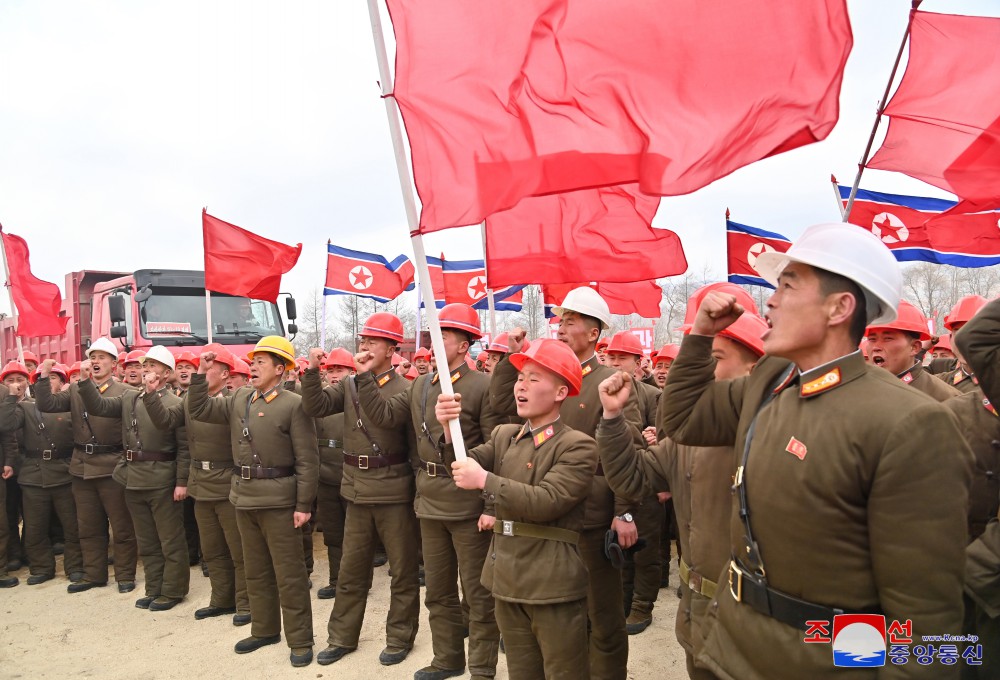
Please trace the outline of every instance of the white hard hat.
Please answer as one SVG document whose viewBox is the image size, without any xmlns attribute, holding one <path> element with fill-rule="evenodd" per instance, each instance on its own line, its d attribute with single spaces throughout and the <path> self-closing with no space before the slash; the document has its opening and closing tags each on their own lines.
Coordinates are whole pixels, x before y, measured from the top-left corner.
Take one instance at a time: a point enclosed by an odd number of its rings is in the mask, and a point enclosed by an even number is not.
<svg viewBox="0 0 1000 680">
<path fill-rule="evenodd" d="M 147 360 L 156 361 L 168 367 L 172 370 L 175 368 L 175 360 L 173 355 L 166 347 L 157 345 L 150 348 L 143 357 L 138 360 L 144 364 Z"/>
<path fill-rule="evenodd" d="M 755 267 L 762 277 L 773 285 L 777 285 L 779 275 L 789 263 L 801 263 L 845 277 L 857 284 L 865 293 L 868 325 L 889 323 L 895 320 L 902 291 L 902 274 L 898 263 L 884 243 L 868 230 L 855 225 L 844 223 L 825 223 L 808 227 L 785 253 L 767 252 L 758 255 Z"/>
<path fill-rule="evenodd" d="M 113 358 L 117 358 L 118 352 L 113 343 L 108 338 L 101 337 L 91 344 L 85 353 L 88 359 L 90 358 L 92 352 L 97 351 L 105 352 Z"/>
<path fill-rule="evenodd" d="M 610 311 L 607 303 L 594 289 L 585 286 L 571 290 L 566 296 L 560 306 L 553 308 L 553 313 L 561 317 L 565 311 L 571 311 L 598 319 L 602 325 L 602 330 L 610 329 Z"/>
</svg>

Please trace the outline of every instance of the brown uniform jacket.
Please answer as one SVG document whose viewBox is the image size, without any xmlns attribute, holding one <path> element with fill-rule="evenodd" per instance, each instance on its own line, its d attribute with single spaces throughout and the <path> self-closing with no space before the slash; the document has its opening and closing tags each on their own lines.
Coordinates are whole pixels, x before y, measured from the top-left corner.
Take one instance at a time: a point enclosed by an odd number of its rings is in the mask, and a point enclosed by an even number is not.
<svg viewBox="0 0 1000 680">
<path fill-rule="evenodd" d="M 93 382 L 89 379 L 78 382 L 80 396 L 89 413 L 107 417 L 117 416 L 121 419 L 122 439 L 124 450 L 174 453 L 176 458 L 166 461 L 128 461 L 126 456 L 120 456 L 113 475 L 115 480 L 130 490 L 147 490 L 174 487 L 186 487 L 189 474 L 190 462 L 185 428 L 181 425 L 170 430 L 160 430 L 150 418 L 140 392 L 131 390 L 119 396 L 102 396 Z M 155 392 L 167 405 L 180 404 L 181 400 L 166 386 Z"/>
<path fill-rule="evenodd" d="M 592 438 L 574 430 L 557 421 L 532 433 L 526 425 L 501 425 L 494 430 L 489 441 L 469 451 L 468 455 L 489 471 L 483 494 L 495 507 L 498 527 L 504 520 L 555 527 L 576 532 L 583 530 L 585 506 L 598 458 L 596 444 Z M 562 541 L 522 536 L 508 536 L 494 533 L 482 576 L 482 582 L 497 599 L 512 602 L 543 604 L 578 601 L 587 596 L 588 575 L 576 544 Z M 444 449 L 447 466 L 454 460 L 454 449 L 448 444 Z"/>
<path fill-rule="evenodd" d="M 190 456 L 190 464 L 187 485 L 187 494 L 198 501 L 223 501 L 229 499 L 233 470 L 233 459 L 229 428 L 227 424 L 210 423 L 197 420 L 191 415 L 188 391 L 184 391 L 184 396 L 178 401 L 163 399 L 160 393 L 144 393 L 142 398 L 147 412 L 152 422 L 162 430 L 174 430 L 181 427 L 185 428 Z M 215 397 L 226 398 L 232 393 L 226 387 Z"/>
<path fill-rule="evenodd" d="M 972 374 L 964 371 L 960 365 L 945 373 L 937 376 L 948 385 L 953 387 L 963 394 L 966 394 L 977 390 L 979 385 L 978 379 Z"/>
<path fill-rule="evenodd" d="M 977 378 L 986 399 L 993 403 L 1000 403 L 1000 301 L 992 300 L 977 315 L 958 331 L 954 339 L 956 344 Z M 1000 616 L 1000 521 L 991 521 L 982 535 L 967 547 L 966 577 L 965 590 L 992 617 Z"/>
<path fill-rule="evenodd" d="M 87 480 L 111 476 L 121 456 L 122 446 L 122 422 L 119 416 L 105 417 L 88 413 L 80 396 L 80 383 L 72 383 L 68 391 L 52 393 L 49 380 L 39 380 L 35 386 L 35 400 L 43 412 L 58 413 L 70 411 L 72 424 L 74 450 L 70 463 L 70 474 Z M 123 383 L 110 379 L 98 387 L 101 396 L 119 396 L 134 390 Z M 100 453 L 86 453 L 86 444 L 106 445 L 114 448 L 114 452 Z"/>
<path fill-rule="evenodd" d="M 361 469 L 352 465 L 344 464 L 340 496 L 350 502 L 362 504 L 387 504 L 412 503 L 414 498 L 414 470 L 409 459 L 415 447 L 414 434 L 409 423 L 395 427 L 379 427 L 362 408 L 360 417 L 371 436 L 379 445 L 384 455 L 402 454 L 408 459 L 405 463 L 378 468 Z M 343 453 L 354 455 L 373 455 L 373 447 L 358 424 L 359 416 L 348 389 L 348 382 L 355 379 L 352 375 L 333 386 L 323 387 L 317 369 L 307 369 L 302 378 L 302 406 L 307 415 L 317 419 L 342 412 L 344 417 Z M 409 388 L 410 383 L 392 369 L 374 377 L 382 395 L 389 398 Z"/>
<path fill-rule="evenodd" d="M 596 355 L 582 364 L 583 378 L 580 394 L 566 399 L 561 408 L 561 421 L 567 427 L 594 437 L 603 411 L 599 395 L 599 385 L 605 379 L 615 373 L 615 369 L 599 364 Z M 633 505 L 621 499 L 616 499 L 600 469 L 594 477 L 586 508 L 584 529 L 609 528 L 614 516 L 630 510 Z M 516 415 L 516 404 L 513 393 L 519 371 L 510 363 L 508 354 L 495 366 L 490 385 L 490 400 L 494 412 L 502 416 Z M 626 420 L 635 428 L 634 436 L 637 443 L 644 443 L 641 433 L 642 417 L 637 392 L 633 392 L 625 411 Z"/>
<path fill-rule="evenodd" d="M 411 427 L 415 433 L 417 462 L 415 512 L 420 519 L 449 520 L 475 519 L 483 513 L 484 505 L 482 495 L 475 491 L 459 489 L 454 483 L 442 457 L 443 428 L 435 416 L 435 407 L 442 388 L 437 373 L 418 376 L 408 389 L 387 399 L 382 398 L 371 372 L 357 376 L 359 395 L 363 411 L 379 426 L 388 428 Z M 460 423 L 466 447 L 473 448 L 485 442 L 499 423 L 489 404 L 489 378 L 464 363 L 451 374 L 454 390 L 462 395 Z M 428 474 L 428 461 L 441 467 L 431 467 L 435 475 Z"/>
<path fill-rule="evenodd" d="M 950 386 L 939 378 L 926 371 L 921 364 L 917 364 L 899 374 L 899 379 L 941 403 L 961 394 L 958 390 Z"/>
<path fill-rule="evenodd" d="M 17 482 L 24 486 L 51 488 L 70 484 L 72 480 L 69 470 L 69 462 L 73 449 L 73 438 L 69 413 L 41 413 L 32 399 L 28 398 L 19 401 L 13 396 L 6 396 L 0 403 L 0 432 L 13 433 L 20 449 Z M 8 390 L 0 387 L 0 395 L 8 395 Z M 4 464 L 0 460 L 0 469 Z M 51 452 L 46 456 L 45 451 Z"/>
<path fill-rule="evenodd" d="M 209 397 L 205 375 L 195 374 L 188 392 L 188 405 L 190 413 L 196 420 L 229 425 L 233 461 L 236 466 L 294 467 L 294 475 L 272 479 L 242 479 L 240 474 L 232 474 L 229 499 L 238 510 L 253 510 L 291 508 L 298 512 L 310 513 L 316 496 L 318 481 L 319 455 L 314 421 L 302 411 L 300 395 L 278 388 L 270 398 L 261 397 L 253 387 L 243 387 L 226 397 Z M 244 436 L 245 429 L 250 436 Z"/>
<path fill-rule="evenodd" d="M 958 417 L 961 430 L 975 457 L 970 496 L 970 505 L 968 517 L 969 541 L 974 540 L 982 534 L 990 520 L 996 518 L 1000 504 L 997 499 L 1000 495 L 1000 417 L 978 387 L 974 391 L 951 399 L 943 403 Z"/>
<path fill-rule="evenodd" d="M 961 629 L 963 608 L 961 599 L 971 454 L 950 411 L 882 369 L 866 364 L 858 351 L 797 377 L 757 413 L 766 395 L 772 393 L 790 366 L 789 361 L 765 355 L 747 378 L 715 382 L 710 337 L 686 336 L 665 388 L 664 430 L 678 443 L 705 446 L 733 446 L 742 459 L 747 430 L 757 416 L 755 434 L 743 475 L 753 531 L 770 587 L 806 601 L 851 612 L 881 611 L 888 622 L 912 620 L 914 637 Z M 845 677 L 832 664 L 830 646 L 803 643 L 804 632 L 737 602 L 728 586 L 719 591 L 700 661 L 722 678 L 771 680 Z M 958 677 L 957 668 L 938 665 L 924 667 L 909 665 L 874 669 L 864 677 Z M 734 499 L 730 534 L 732 554 L 744 560 L 744 528 Z"/>
<path fill-rule="evenodd" d="M 319 418 L 315 418 L 320 456 L 320 483 L 338 487 L 342 484 L 344 461 L 343 450 L 344 424 L 345 418 L 343 412 Z"/>
</svg>

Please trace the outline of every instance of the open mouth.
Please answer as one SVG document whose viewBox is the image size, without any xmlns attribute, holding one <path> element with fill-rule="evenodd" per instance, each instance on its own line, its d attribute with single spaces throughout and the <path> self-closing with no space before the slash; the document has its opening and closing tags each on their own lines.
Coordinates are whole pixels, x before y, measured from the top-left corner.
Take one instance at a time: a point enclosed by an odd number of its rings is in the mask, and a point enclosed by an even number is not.
<svg viewBox="0 0 1000 680">
<path fill-rule="evenodd" d="M 877 356 L 872 356 L 871 360 L 873 364 L 880 366 L 885 365 L 885 358 L 879 355 Z"/>
</svg>

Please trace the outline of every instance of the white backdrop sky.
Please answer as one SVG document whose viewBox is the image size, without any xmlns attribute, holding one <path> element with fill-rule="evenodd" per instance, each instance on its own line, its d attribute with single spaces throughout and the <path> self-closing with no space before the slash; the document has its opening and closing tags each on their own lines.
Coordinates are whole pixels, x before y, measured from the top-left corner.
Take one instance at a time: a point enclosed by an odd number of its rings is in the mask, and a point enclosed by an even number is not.
<svg viewBox="0 0 1000 680">
<path fill-rule="evenodd" d="M 378 74 L 365 0 L 308 0 L 277 3 L 257 0 L 178 0 L 167 2 L 4 0 L 0 5 L 0 224 L 29 241 L 35 274 L 63 286 L 65 273 L 82 269 L 203 268 L 200 209 L 272 239 L 305 245 L 297 267 L 286 277 L 282 289 L 303 297 L 323 285 L 326 241 L 391 257 L 411 251 L 386 120 L 377 84 Z M 691 195 L 663 199 L 654 224 L 680 233 L 693 271 L 725 276 L 724 210 L 729 206 L 734 220 L 796 237 L 807 225 L 839 218 L 828 176 L 851 183 L 906 23 L 910 0 L 849 0 L 855 40 L 842 91 L 840 122 L 827 140 L 744 168 Z M 440 232 L 426 239 L 428 253 L 444 252 L 451 259 L 483 257 L 478 228 Z M 863 188 L 947 197 L 943 192 L 901 175 L 866 170 Z M 999 16 L 1000 4 L 993 0 L 924 0 L 923 11 Z M 9 311 L 6 295 L 1 295 L 0 311 Z"/>
</svg>

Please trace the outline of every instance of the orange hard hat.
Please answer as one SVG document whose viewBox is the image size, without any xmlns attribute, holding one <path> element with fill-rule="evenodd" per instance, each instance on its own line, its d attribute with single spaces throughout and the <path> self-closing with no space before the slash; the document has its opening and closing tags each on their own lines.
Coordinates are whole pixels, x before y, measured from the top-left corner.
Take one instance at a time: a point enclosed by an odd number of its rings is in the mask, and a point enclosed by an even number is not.
<svg viewBox="0 0 1000 680">
<path fill-rule="evenodd" d="M 607 352 L 611 352 L 629 354 L 639 356 L 643 356 L 643 349 L 639 340 L 636 335 L 627 330 L 623 330 L 615 334 L 607 345 Z"/>
<path fill-rule="evenodd" d="M 661 348 L 655 355 L 654 363 L 655 363 L 661 360 L 665 360 L 674 361 L 677 357 L 680 347 L 676 344 L 668 343 Z"/>
<path fill-rule="evenodd" d="M 250 368 L 246 361 L 239 357 L 234 355 L 233 357 L 234 365 L 231 369 L 231 373 L 238 375 L 250 376 Z"/>
<path fill-rule="evenodd" d="M 145 352 L 139 349 L 130 351 L 126 356 L 123 363 L 126 365 L 130 363 L 141 363 L 141 359 L 145 356 Z"/>
<path fill-rule="evenodd" d="M 939 337 L 937 342 L 931 347 L 930 351 L 941 350 L 945 350 L 954 353 L 954 351 L 951 340 L 951 337 L 948 333 Z"/>
<path fill-rule="evenodd" d="M 4 380 L 7 376 L 14 374 L 19 373 L 30 379 L 31 377 L 27 368 L 24 364 L 16 361 L 9 361 L 0 372 L 0 381 Z"/>
<path fill-rule="evenodd" d="M 978 311 L 989 302 L 984 297 L 977 295 L 968 295 L 959 300 L 945 317 L 944 324 L 945 328 L 951 331 L 956 330 L 973 318 Z"/>
<path fill-rule="evenodd" d="M 736 297 L 736 301 L 748 312 L 759 315 L 759 310 L 754 300 L 748 292 L 736 284 L 728 282 L 716 282 L 700 287 L 689 297 L 682 326 L 685 333 L 689 332 L 701 303 L 710 292 L 718 292 L 732 295 Z"/>
<path fill-rule="evenodd" d="M 430 350 L 424 347 L 419 347 L 415 352 L 412 358 L 414 361 L 418 359 L 424 359 L 429 360 L 431 356 Z"/>
<path fill-rule="evenodd" d="M 67 373 L 67 377 L 71 376 L 75 373 L 79 373 L 81 369 L 79 360 L 75 362 L 69 366 Z"/>
<path fill-rule="evenodd" d="M 326 356 L 321 367 L 327 369 L 335 367 L 344 367 L 354 369 L 355 367 L 353 356 L 350 352 L 342 348 L 334 348 Z"/>
<path fill-rule="evenodd" d="M 189 350 L 186 350 L 175 356 L 175 365 L 186 362 L 192 365 L 196 368 L 200 365 L 200 356 L 194 352 Z"/>
<path fill-rule="evenodd" d="M 518 371 L 522 371 L 528 362 L 534 362 L 563 379 L 569 386 L 569 396 L 574 396 L 580 393 L 583 378 L 581 365 L 576 355 L 566 343 L 552 339 L 541 339 L 530 346 L 526 351 L 511 355 L 510 361 Z"/>
<path fill-rule="evenodd" d="M 402 342 L 404 334 L 403 325 L 401 321 L 397 316 L 387 312 L 379 312 L 370 316 L 365 322 L 363 327 L 359 333 L 360 336 L 367 337 L 384 338 L 396 343 Z"/>
<path fill-rule="evenodd" d="M 440 327 L 466 332 L 473 341 L 482 337 L 478 313 L 470 306 L 461 303 L 452 303 L 444 306 L 438 313 Z"/>
<path fill-rule="evenodd" d="M 763 341 L 762 337 L 768 329 L 768 325 L 766 321 L 756 314 L 746 311 L 732 324 L 717 334 L 738 342 L 751 350 L 759 357 L 764 354 Z"/>
<path fill-rule="evenodd" d="M 867 329 L 866 333 L 874 331 L 896 330 L 915 334 L 919 336 L 919 340 L 925 341 L 931 338 L 926 317 L 918 308 L 905 300 L 901 300 L 898 307 L 896 320 L 891 323 L 877 326 L 872 326 Z"/>
<path fill-rule="evenodd" d="M 610 343 L 609 339 L 605 337 L 601 337 L 598 341 L 596 345 L 596 351 L 599 352 L 607 349 Z"/>
</svg>

